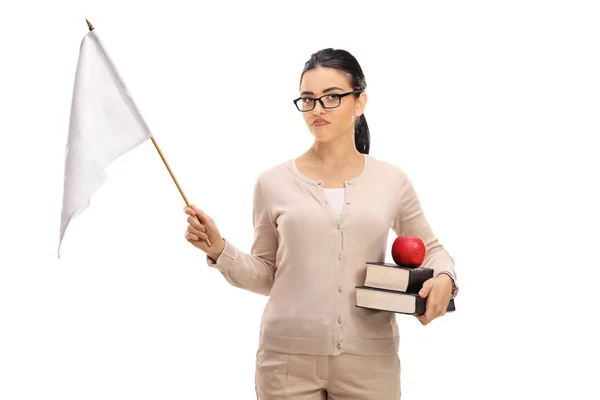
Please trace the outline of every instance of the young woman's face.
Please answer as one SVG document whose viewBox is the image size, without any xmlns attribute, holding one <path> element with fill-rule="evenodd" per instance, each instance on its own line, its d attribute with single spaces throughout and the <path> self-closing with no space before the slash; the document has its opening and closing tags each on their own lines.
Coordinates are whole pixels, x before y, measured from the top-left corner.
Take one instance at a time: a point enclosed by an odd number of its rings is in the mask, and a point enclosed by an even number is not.
<svg viewBox="0 0 600 400">
<path fill-rule="evenodd" d="M 339 107 L 330 109 L 323 108 L 320 102 L 316 101 L 313 111 L 302 112 L 303 117 L 310 131 L 317 140 L 323 142 L 331 141 L 348 132 L 352 132 L 356 120 L 363 112 L 366 94 L 362 93 L 357 100 L 354 95 L 348 95 L 341 98 Z M 303 76 L 300 88 L 300 97 L 317 98 L 326 94 L 322 99 L 326 106 L 337 101 L 334 96 L 329 95 L 341 94 L 352 91 L 348 77 L 342 72 L 335 69 L 319 67 L 306 72 Z"/>
</svg>

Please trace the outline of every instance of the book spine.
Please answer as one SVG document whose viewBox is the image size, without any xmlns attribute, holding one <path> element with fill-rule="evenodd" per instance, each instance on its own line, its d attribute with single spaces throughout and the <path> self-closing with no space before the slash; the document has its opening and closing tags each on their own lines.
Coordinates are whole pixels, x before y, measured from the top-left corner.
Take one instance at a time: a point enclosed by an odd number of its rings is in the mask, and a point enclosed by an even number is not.
<svg viewBox="0 0 600 400">
<path fill-rule="evenodd" d="M 406 289 L 406 293 L 418 293 L 422 287 L 424 282 L 433 277 L 433 269 L 419 269 L 410 271 L 408 285 Z"/>
</svg>

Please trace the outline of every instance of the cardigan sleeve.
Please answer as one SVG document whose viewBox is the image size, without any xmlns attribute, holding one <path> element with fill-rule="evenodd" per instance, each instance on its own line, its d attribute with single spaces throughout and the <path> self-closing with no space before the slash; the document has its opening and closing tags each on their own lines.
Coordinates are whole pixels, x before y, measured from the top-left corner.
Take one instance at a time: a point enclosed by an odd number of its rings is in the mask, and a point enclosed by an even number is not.
<svg viewBox="0 0 600 400">
<path fill-rule="evenodd" d="M 393 226 L 393 230 L 397 236 L 416 236 L 422 239 L 426 247 L 426 256 L 424 261 L 422 267 L 434 269 L 434 277 L 445 271 L 449 273 L 456 281 L 456 275 L 453 259 L 436 236 L 426 218 L 419 199 L 414 187 L 411 181 L 404 172 L 401 185 L 402 193 Z"/>
<path fill-rule="evenodd" d="M 223 251 L 216 261 L 207 256 L 206 260 L 209 266 L 213 267 L 220 271 L 227 281 L 234 286 L 263 295 L 269 295 L 273 285 L 276 269 L 276 259 L 278 247 L 278 234 L 259 179 L 255 182 L 253 198 L 253 218 L 254 240 L 249 254 L 241 251 L 230 242 L 225 239 L 225 246 Z"/>
</svg>

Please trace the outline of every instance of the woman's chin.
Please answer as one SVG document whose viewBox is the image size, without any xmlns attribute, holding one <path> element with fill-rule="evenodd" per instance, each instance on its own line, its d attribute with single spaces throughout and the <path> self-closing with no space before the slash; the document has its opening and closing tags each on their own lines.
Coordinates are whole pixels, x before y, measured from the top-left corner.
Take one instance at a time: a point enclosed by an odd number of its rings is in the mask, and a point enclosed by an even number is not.
<svg viewBox="0 0 600 400">
<path fill-rule="evenodd" d="M 312 133 L 316 140 L 320 141 L 321 142 L 327 142 L 331 141 L 335 139 L 336 135 L 332 133 L 325 130 L 316 129 L 312 129 Z"/>
</svg>

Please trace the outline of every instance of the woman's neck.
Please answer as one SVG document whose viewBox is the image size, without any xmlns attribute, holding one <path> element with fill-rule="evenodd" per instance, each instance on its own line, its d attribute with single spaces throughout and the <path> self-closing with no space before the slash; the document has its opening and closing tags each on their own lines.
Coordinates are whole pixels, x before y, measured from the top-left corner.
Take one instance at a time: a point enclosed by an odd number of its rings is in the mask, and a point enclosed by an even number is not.
<svg viewBox="0 0 600 400">
<path fill-rule="evenodd" d="M 354 134 L 350 135 L 344 135 L 335 140 L 328 142 L 323 142 L 315 141 L 308 151 L 303 155 L 307 158 L 311 159 L 324 167 L 340 165 L 355 161 L 362 162 L 363 156 L 356 148 L 354 140 Z"/>
</svg>

